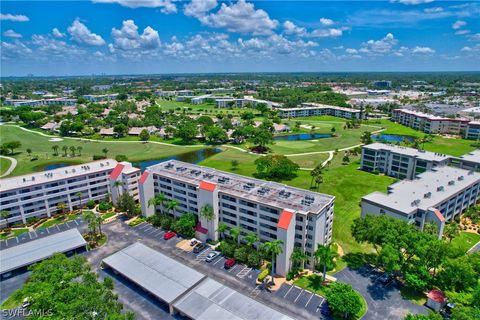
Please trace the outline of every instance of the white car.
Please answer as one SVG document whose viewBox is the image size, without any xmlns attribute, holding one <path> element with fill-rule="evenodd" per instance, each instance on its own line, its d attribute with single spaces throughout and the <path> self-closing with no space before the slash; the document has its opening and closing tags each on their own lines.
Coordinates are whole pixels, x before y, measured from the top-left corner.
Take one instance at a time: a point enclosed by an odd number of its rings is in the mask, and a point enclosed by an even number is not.
<svg viewBox="0 0 480 320">
<path fill-rule="evenodd" d="M 207 262 L 211 262 L 217 257 L 220 255 L 220 252 L 214 251 L 210 253 L 209 253 L 206 258 L 205 261 Z"/>
<path fill-rule="evenodd" d="M 192 238 L 190 242 L 190 246 L 193 247 L 199 243 L 200 241 L 195 238 Z"/>
</svg>

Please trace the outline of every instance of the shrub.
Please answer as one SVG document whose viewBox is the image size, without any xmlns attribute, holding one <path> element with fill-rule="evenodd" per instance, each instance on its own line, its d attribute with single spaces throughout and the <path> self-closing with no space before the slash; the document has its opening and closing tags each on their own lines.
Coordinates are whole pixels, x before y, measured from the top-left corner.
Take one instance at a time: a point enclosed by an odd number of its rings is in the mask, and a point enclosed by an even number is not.
<svg viewBox="0 0 480 320">
<path fill-rule="evenodd" d="M 94 200 L 90 200 L 86 203 L 86 207 L 89 209 L 93 209 L 94 208 L 96 204 Z"/>
<path fill-rule="evenodd" d="M 269 274 L 269 269 L 263 269 L 259 274 L 257 278 L 257 279 L 259 282 L 263 282 L 263 281 Z"/>
<path fill-rule="evenodd" d="M 227 257 L 233 257 L 236 246 L 234 243 L 227 241 L 222 241 L 218 247 L 217 248 L 218 251 L 222 252 L 223 255 Z"/>
<path fill-rule="evenodd" d="M 168 230 L 170 230 L 172 228 L 174 221 L 175 220 L 171 217 L 167 216 L 161 216 L 160 219 L 160 225 L 163 229 Z"/>
<path fill-rule="evenodd" d="M 248 253 L 246 248 L 242 246 L 243 247 L 238 247 L 234 252 L 234 258 L 239 262 L 243 263 L 247 261 Z"/>
<path fill-rule="evenodd" d="M 112 204 L 110 202 L 101 202 L 98 207 L 99 211 L 107 211 L 113 208 Z"/>
<path fill-rule="evenodd" d="M 252 251 L 248 256 L 247 261 L 248 266 L 257 268 L 261 263 L 262 259 L 261 254 L 256 251 Z"/>
<path fill-rule="evenodd" d="M 93 155 L 93 161 L 105 159 L 107 158 L 103 155 Z"/>
<path fill-rule="evenodd" d="M 120 154 L 116 156 L 115 159 L 115 160 L 119 162 L 128 161 L 128 157 L 126 155 Z"/>
</svg>

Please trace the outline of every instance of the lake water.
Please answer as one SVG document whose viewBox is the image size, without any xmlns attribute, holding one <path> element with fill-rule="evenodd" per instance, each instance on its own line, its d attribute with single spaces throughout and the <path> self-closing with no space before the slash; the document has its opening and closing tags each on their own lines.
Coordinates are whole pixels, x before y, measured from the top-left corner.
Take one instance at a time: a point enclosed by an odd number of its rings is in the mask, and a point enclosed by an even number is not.
<svg viewBox="0 0 480 320">
<path fill-rule="evenodd" d="M 379 141 L 396 142 L 404 142 L 408 141 L 409 142 L 413 142 L 415 138 L 411 136 L 404 135 L 388 134 L 381 134 L 377 135 L 372 135 L 372 139 L 375 141 Z"/>
<path fill-rule="evenodd" d="M 152 160 L 137 162 L 133 163 L 134 166 L 141 169 L 142 173 L 147 167 L 170 160 L 177 160 L 195 164 L 202 161 L 207 158 L 223 151 L 219 148 L 207 148 L 205 149 L 197 150 L 188 152 L 173 156 Z M 43 170 L 51 170 L 68 166 L 73 164 L 59 163 L 56 164 L 51 164 L 43 168 Z"/>
<path fill-rule="evenodd" d="M 295 141 L 304 140 L 306 140 L 329 138 L 333 136 L 330 134 L 316 134 L 302 133 L 300 134 L 294 134 L 278 136 L 274 137 L 274 140 Z"/>
</svg>

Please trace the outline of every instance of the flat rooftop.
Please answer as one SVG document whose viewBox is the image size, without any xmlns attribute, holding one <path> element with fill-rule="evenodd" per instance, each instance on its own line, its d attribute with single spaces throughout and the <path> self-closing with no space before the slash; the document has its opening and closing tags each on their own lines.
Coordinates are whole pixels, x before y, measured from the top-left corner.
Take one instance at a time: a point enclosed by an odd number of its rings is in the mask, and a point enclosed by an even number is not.
<svg viewBox="0 0 480 320">
<path fill-rule="evenodd" d="M 301 107 L 291 108 L 278 108 L 278 110 L 285 111 L 291 111 L 310 110 L 315 109 L 313 110 L 320 109 L 331 109 L 350 112 L 360 112 L 360 110 L 358 109 L 341 107 L 316 103 L 303 103 L 302 102 Z"/>
<path fill-rule="evenodd" d="M 363 148 L 374 150 L 383 151 L 381 150 L 389 151 L 394 153 L 416 157 L 423 160 L 430 161 L 442 161 L 452 158 L 444 154 L 421 150 L 416 149 L 407 147 L 399 146 L 393 144 L 377 143 L 373 143 L 365 146 Z"/>
<path fill-rule="evenodd" d="M 334 196 L 314 192 L 284 185 L 279 183 L 247 177 L 179 161 L 175 160 L 171 160 L 147 168 L 148 171 L 176 180 L 195 185 L 198 187 L 201 181 L 216 183 L 219 192 L 264 204 L 284 209 L 292 209 L 300 213 L 319 213 L 326 206 L 334 200 Z"/>
<path fill-rule="evenodd" d="M 79 229 L 72 229 L 35 240 L 6 249 L 0 251 L 0 272 L 1 274 L 15 270 L 32 264 L 48 258 L 56 253 L 63 253 L 85 246 L 86 242 L 78 230 Z"/>
<path fill-rule="evenodd" d="M 137 242 L 122 250 L 104 259 L 103 262 L 122 275 L 167 303 L 170 304 L 178 298 L 188 291 L 206 276 L 180 263 L 161 253 L 142 244 Z"/>
<path fill-rule="evenodd" d="M 480 173 L 475 172 L 448 166 L 443 166 L 423 173 L 413 180 L 403 180 L 389 186 L 389 193 L 375 192 L 363 197 L 362 199 L 408 214 L 415 212 L 417 209 L 426 210 L 431 207 L 435 207 L 446 199 L 453 196 L 463 190 L 476 183 L 480 182 Z"/>
<path fill-rule="evenodd" d="M 417 117 L 438 121 L 452 121 L 469 122 L 470 120 L 462 118 L 458 118 L 452 119 L 444 117 L 437 116 L 430 114 L 418 111 L 406 109 L 395 109 L 392 111 L 400 112 L 406 114 L 412 115 Z"/>
<path fill-rule="evenodd" d="M 480 163 L 480 150 L 477 149 L 460 157 L 461 160 L 476 163 Z"/>
<path fill-rule="evenodd" d="M 199 320 L 223 319 L 242 320 L 287 320 L 292 318 L 234 290 L 212 279 L 207 278 L 184 296 L 174 303 L 174 308 L 192 319 Z"/>
</svg>

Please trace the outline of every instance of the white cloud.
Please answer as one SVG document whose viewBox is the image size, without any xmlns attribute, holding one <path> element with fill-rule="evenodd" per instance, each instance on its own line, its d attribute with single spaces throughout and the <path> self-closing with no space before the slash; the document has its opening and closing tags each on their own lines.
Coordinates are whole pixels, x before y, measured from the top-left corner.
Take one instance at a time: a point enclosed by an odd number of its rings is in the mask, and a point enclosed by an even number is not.
<svg viewBox="0 0 480 320">
<path fill-rule="evenodd" d="M 231 4 L 222 3 L 220 9 L 215 13 L 203 16 L 199 18 L 202 24 L 212 27 L 219 28 L 223 28 L 231 32 L 236 32 L 244 34 L 263 35 L 267 35 L 272 34 L 274 29 L 278 26 L 278 21 L 270 18 L 267 12 L 260 9 L 256 9 L 252 3 L 248 3 L 244 0 L 239 0 L 238 2 Z"/>
<path fill-rule="evenodd" d="M 57 28 L 53 28 L 52 31 L 52 35 L 56 38 L 61 38 L 65 37 L 65 33 L 63 33 Z"/>
<path fill-rule="evenodd" d="M 311 37 L 317 37 L 322 38 L 329 37 L 334 38 L 339 37 L 343 35 L 343 30 L 345 29 L 339 28 L 331 28 L 327 29 L 316 29 L 312 31 L 309 35 Z"/>
<path fill-rule="evenodd" d="M 455 30 L 457 30 L 467 25 L 466 21 L 458 20 L 452 24 L 452 28 Z"/>
<path fill-rule="evenodd" d="M 285 21 L 283 25 L 285 33 L 288 34 L 304 35 L 306 33 L 306 29 L 302 27 L 300 27 L 296 25 L 292 22 L 288 20 L 286 21 Z"/>
<path fill-rule="evenodd" d="M 104 40 L 101 36 L 91 32 L 86 26 L 77 19 L 73 21 L 72 26 L 69 26 L 67 30 L 71 36 L 72 40 L 80 44 L 84 44 L 92 46 L 100 46 L 105 44 Z"/>
<path fill-rule="evenodd" d="M 388 33 L 385 37 L 379 40 L 369 40 L 366 42 L 362 44 L 362 48 L 359 50 L 362 52 L 369 53 L 382 54 L 389 53 L 392 49 L 398 42 L 398 41 L 394 36 L 392 33 Z"/>
<path fill-rule="evenodd" d="M 321 18 L 320 21 L 321 25 L 326 26 L 330 26 L 334 24 L 334 21 L 330 19 L 326 18 Z"/>
<path fill-rule="evenodd" d="M 47 58 L 52 55 L 62 57 L 76 55 L 80 55 L 86 52 L 85 51 L 75 46 L 70 45 L 63 41 L 51 38 L 52 37 L 41 35 L 32 35 L 32 42 L 37 48 L 36 52 L 40 53 L 43 57 L 36 57 L 39 58 Z"/>
<path fill-rule="evenodd" d="M 1 53 L 2 51 L 1 58 L 2 60 L 15 59 L 26 56 L 32 53 L 32 50 L 22 42 L 18 40 L 14 40 L 13 42 L 8 42 L 2 41 L 1 44 Z"/>
<path fill-rule="evenodd" d="M 351 48 L 347 48 L 345 51 L 346 53 L 351 54 L 357 54 L 358 52 L 358 50 L 356 49 Z"/>
<path fill-rule="evenodd" d="M 29 21 L 29 18 L 27 16 L 23 15 L 4 14 L 0 13 L 0 20 L 4 21 L 21 22 L 25 22 Z"/>
<path fill-rule="evenodd" d="M 459 30 L 455 32 L 455 35 L 465 35 L 470 33 L 470 30 L 464 29 L 460 30 Z"/>
<path fill-rule="evenodd" d="M 472 47 L 466 46 L 461 49 L 462 52 L 469 52 L 467 53 L 476 52 L 480 52 L 480 44 L 478 44 Z"/>
<path fill-rule="evenodd" d="M 468 38 L 470 41 L 480 41 L 480 33 L 474 33 L 476 34 L 469 35 Z"/>
<path fill-rule="evenodd" d="M 120 30 L 113 27 L 111 33 L 113 40 L 113 45 L 115 49 L 128 50 L 133 50 L 137 49 L 144 50 L 150 50 L 158 48 L 161 44 L 158 32 L 149 26 L 144 29 L 142 34 L 139 34 L 138 27 L 133 20 L 126 20 L 122 22 L 122 27 Z"/>
<path fill-rule="evenodd" d="M 445 10 L 441 7 L 431 7 L 433 8 L 428 8 L 424 9 L 424 12 L 427 13 L 439 13 L 444 11 Z"/>
<path fill-rule="evenodd" d="M 11 29 L 10 29 L 3 32 L 3 36 L 11 38 L 22 38 L 22 35 L 18 33 Z"/>
<path fill-rule="evenodd" d="M 184 6 L 184 14 L 188 16 L 192 16 L 198 18 L 204 17 L 206 13 L 212 10 L 218 6 L 217 0 L 192 0 L 191 2 Z"/>
<path fill-rule="evenodd" d="M 138 8 L 142 7 L 151 8 L 161 8 L 161 11 L 166 14 L 173 13 L 177 12 L 177 8 L 175 4 L 174 4 L 172 0 L 93 0 L 94 3 L 115 3 L 125 7 L 132 8 Z"/>
<path fill-rule="evenodd" d="M 424 47 L 416 46 L 416 47 L 412 49 L 412 53 L 415 54 L 431 54 L 435 53 L 435 50 L 429 47 Z"/>
<path fill-rule="evenodd" d="M 389 2 L 394 3 L 399 3 L 407 5 L 416 5 L 430 3 L 434 1 L 435 0 L 392 0 Z"/>
</svg>

